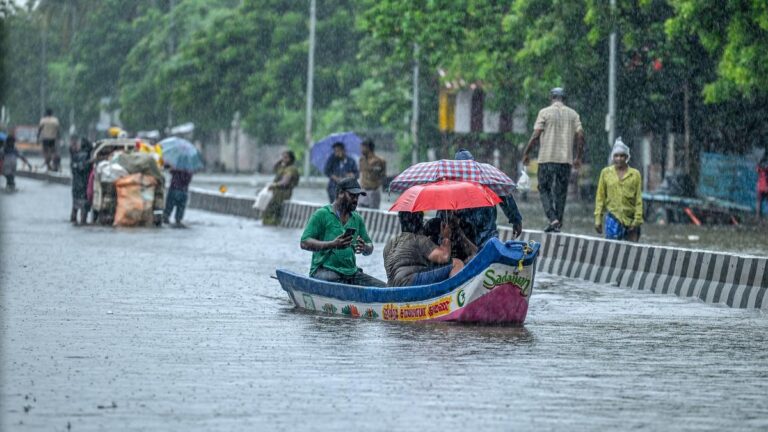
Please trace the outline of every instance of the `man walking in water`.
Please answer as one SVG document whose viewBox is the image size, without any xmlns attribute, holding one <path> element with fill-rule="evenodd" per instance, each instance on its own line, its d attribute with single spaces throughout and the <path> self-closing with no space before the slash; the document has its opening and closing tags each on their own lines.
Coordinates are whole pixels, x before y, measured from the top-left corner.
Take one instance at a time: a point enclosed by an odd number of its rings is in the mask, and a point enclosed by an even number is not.
<svg viewBox="0 0 768 432">
<path fill-rule="evenodd" d="M 45 116 L 41 118 L 39 125 L 37 137 L 38 142 L 41 142 L 42 146 L 45 164 L 46 168 L 50 171 L 58 171 L 59 168 L 56 162 L 56 157 L 57 153 L 56 148 L 56 142 L 59 137 L 60 127 L 59 121 L 53 114 L 53 110 L 48 107 L 45 111 Z"/>
<path fill-rule="evenodd" d="M 551 105 L 539 111 L 534 127 L 534 131 L 523 153 L 523 164 L 528 165 L 529 161 L 529 154 L 535 146 L 539 144 L 538 163 L 538 188 L 545 213 L 549 221 L 549 225 L 543 231 L 548 232 L 559 232 L 562 224 L 568 186 L 571 170 L 571 165 L 578 170 L 581 164 L 584 145 L 584 133 L 578 112 L 564 105 L 565 91 L 558 86 L 550 91 Z M 576 147 L 574 156 L 574 142 Z"/>
</svg>

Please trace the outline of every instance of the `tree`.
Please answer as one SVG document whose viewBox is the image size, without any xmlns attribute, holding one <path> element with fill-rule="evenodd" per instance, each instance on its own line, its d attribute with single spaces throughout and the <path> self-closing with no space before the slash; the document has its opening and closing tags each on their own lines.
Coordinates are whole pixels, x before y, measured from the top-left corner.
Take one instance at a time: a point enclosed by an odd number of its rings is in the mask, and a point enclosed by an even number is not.
<svg viewBox="0 0 768 432">
<path fill-rule="evenodd" d="M 134 130 L 143 129 L 163 129 L 175 115 L 173 95 L 177 85 L 185 86 L 184 80 L 179 80 L 175 73 L 182 61 L 184 50 L 195 34 L 211 27 L 213 23 L 232 16 L 231 10 L 236 4 L 235 0 L 187 0 L 180 3 L 165 14 L 158 8 L 152 8 L 140 19 L 133 24 L 135 29 L 152 29 L 143 35 L 130 50 L 120 70 L 119 89 L 119 99 L 122 110 L 121 118 L 127 127 Z M 204 119 L 197 116 L 193 119 L 205 126 Z M 181 120 L 189 117 L 186 113 L 182 112 Z"/>
<path fill-rule="evenodd" d="M 704 87 L 704 95 L 707 102 L 731 101 L 735 95 L 751 97 L 757 94 L 766 94 L 768 86 L 768 40 L 765 35 L 768 30 L 768 3 L 757 1 L 706 2 L 691 0 L 669 0 L 677 13 L 666 22 L 667 33 L 674 39 L 683 39 L 690 35 L 696 35 L 703 45 L 717 60 L 717 78 Z"/>
</svg>

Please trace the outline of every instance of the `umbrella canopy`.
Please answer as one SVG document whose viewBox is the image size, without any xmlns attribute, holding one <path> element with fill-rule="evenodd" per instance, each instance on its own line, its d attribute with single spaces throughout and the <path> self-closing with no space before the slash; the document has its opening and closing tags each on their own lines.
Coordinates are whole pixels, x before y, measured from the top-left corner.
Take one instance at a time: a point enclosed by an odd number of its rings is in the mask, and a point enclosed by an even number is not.
<svg viewBox="0 0 768 432">
<path fill-rule="evenodd" d="M 489 187 L 477 183 L 448 180 L 443 180 L 437 182 L 417 185 L 410 188 L 403 193 L 391 207 L 389 211 L 405 211 L 412 212 L 432 210 L 457 210 L 461 209 L 494 206 L 502 201 Z"/>
<path fill-rule="evenodd" d="M 190 142 L 184 139 L 176 137 L 170 137 L 158 142 L 162 149 L 162 156 L 165 163 L 176 169 L 192 172 L 198 171 L 204 169 L 204 162 L 202 156 L 195 146 Z"/>
<path fill-rule="evenodd" d="M 362 139 L 353 132 L 343 132 L 330 135 L 313 144 L 310 153 L 310 162 L 322 173 L 328 159 L 333 153 L 332 145 L 336 142 L 340 142 L 344 144 L 347 156 L 359 159 L 362 153 L 361 148 Z"/>
<path fill-rule="evenodd" d="M 440 180 L 447 179 L 479 183 L 489 187 L 500 196 L 511 195 L 516 188 L 515 182 L 503 172 L 492 165 L 471 160 L 452 160 L 444 159 L 436 161 L 419 163 L 410 167 L 394 178 L 389 187 L 390 191 L 396 192 L 405 190 L 415 185 L 434 182 Z"/>
</svg>

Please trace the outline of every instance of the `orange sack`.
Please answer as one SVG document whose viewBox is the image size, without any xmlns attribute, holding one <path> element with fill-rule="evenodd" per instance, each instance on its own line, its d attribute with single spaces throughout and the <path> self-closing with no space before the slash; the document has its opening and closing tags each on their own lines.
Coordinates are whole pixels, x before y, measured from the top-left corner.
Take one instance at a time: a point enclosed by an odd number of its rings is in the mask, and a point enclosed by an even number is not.
<svg viewBox="0 0 768 432">
<path fill-rule="evenodd" d="M 153 206 L 155 190 L 159 182 L 152 176 L 136 173 L 119 178 L 115 183 L 117 199 L 117 203 L 114 222 L 114 226 L 136 226 L 151 225 L 153 222 Z"/>
</svg>

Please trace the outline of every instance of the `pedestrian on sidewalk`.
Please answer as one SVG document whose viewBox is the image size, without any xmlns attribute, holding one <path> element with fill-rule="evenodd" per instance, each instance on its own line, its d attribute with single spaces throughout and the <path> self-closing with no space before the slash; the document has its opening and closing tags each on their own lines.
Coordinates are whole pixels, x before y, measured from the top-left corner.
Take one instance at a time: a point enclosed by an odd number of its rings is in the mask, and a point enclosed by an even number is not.
<svg viewBox="0 0 768 432">
<path fill-rule="evenodd" d="M 166 199 L 165 208 L 163 212 L 163 222 L 169 225 L 171 214 L 175 208 L 174 218 L 176 227 L 184 227 L 182 222 L 188 198 L 188 189 L 193 177 L 193 173 L 188 171 L 183 170 L 171 169 L 171 180 Z"/>
<path fill-rule="evenodd" d="M 295 165 L 296 155 L 291 151 L 285 151 L 275 168 L 276 174 L 272 184 L 269 187 L 273 194 L 264 212 L 263 221 L 263 225 L 278 225 L 281 220 L 283 203 L 291 198 L 293 189 L 298 185 L 299 179 L 299 172 Z"/>
<path fill-rule="evenodd" d="M 7 135 L 3 148 L 2 155 L 2 173 L 6 179 L 6 191 L 11 192 L 16 191 L 15 180 L 15 176 L 17 161 L 20 158 L 27 166 L 31 170 L 31 165 L 25 157 L 19 153 L 15 146 L 16 139 L 14 135 Z"/>
<path fill-rule="evenodd" d="M 59 159 L 56 146 L 60 133 L 60 124 L 58 119 L 53 114 L 53 109 L 47 108 L 44 116 L 40 119 L 37 137 L 37 141 L 42 144 L 44 159 L 44 163 L 48 171 L 59 171 L 58 161 Z"/>
<path fill-rule="evenodd" d="M 330 203 L 333 203 L 336 199 L 336 185 L 343 180 L 347 178 L 352 178 L 357 179 L 359 175 L 358 167 L 354 160 L 346 155 L 346 150 L 343 142 L 337 142 L 332 145 L 333 153 L 329 157 L 324 168 L 324 173 L 329 179 L 327 190 Z"/>
<path fill-rule="evenodd" d="M 762 212 L 763 200 L 768 200 L 768 147 L 767 145 L 762 157 L 757 166 L 758 179 L 757 182 L 757 200 L 756 211 L 758 219 L 762 219 Z"/>
<path fill-rule="evenodd" d="M 539 146 L 538 159 L 538 188 L 544 211 L 549 223 L 544 232 L 559 232 L 562 226 L 568 188 L 571 172 L 571 165 L 576 170 L 580 169 L 584 145 L 584 133 L 579 114 L 574 110 L 564 104 L 566 96 L 565 91 L 559 87 L 550 90 L 551 105 L 539 111 L 534 127 L 534 131 L 523 153 L 523 165 L 529 165 L 529 154 L 535 146 Z"/>
<path fill-rule="evenodd" d="M 86 138 L 79 140 L 75 134 L 70 137 L 70 163 L 72 183 L 72 208 L 70 222 L 77 224 L 79 215 L 79 223 L 85 225 L 87 222 L 87 217 L 90 210 L 90 206 L 87 194 L 89 178 L 92 166 L 91 157 L 92 146 Z"/>
<path fill-rule="evenodd" d="M 375 154 L 375 145 L 373 140 L 368 139 L 362 142 L 362 156 L 359 161 L 360 173 L 360 184 L 367 194 L 367 196 L 360 196 L 358 207 L 379 209 L 381 198 L 381 188 L 386 178 L 386 161 Z"/>
<path fill-rule="evenodd" d="M 642 179 L 639 171 L 628 166 L 630 155 L 629 148 L 623 143 L 620 136 L 616 141 L 611 153 L 613 164 L 603 169 L 600 175 L 595 201 L 595 228 L 598 234 L 605 232 L 606 239 L 626 240 L 636 242 L 640 239 L 640 228 L 643 222 Z"/>
</svg>

